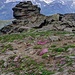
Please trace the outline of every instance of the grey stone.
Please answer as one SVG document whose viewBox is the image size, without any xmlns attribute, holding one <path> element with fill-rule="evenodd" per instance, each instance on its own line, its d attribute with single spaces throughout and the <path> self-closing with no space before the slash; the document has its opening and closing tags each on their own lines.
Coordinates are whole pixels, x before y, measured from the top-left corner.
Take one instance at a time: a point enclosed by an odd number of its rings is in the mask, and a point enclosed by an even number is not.
<svg viewBox="0 0 75 75">
<path fill-rule="evenodd" d="M 56 73 L 52 75 L 60 75 L 62 73 L 58 72 Z"/>
<path fill-rule="evenodd" d="M 5 75 L 14 75 L 14 72 L 10 72 Z"/>
<path fill-rule="evenodd" d="M 4 54 L 9 55 L 13 55 L 15 53 L 12 51 L 8 51 Z"/>
<path fill-rule="evenodd" d="M 6 73 L 2 73 L 1 75 L 6 75 Z"/>
<path fill-rule="evenodd" d="M 69 52 L 70 53 L 71 53 L 75 50 L 72 48 L 68 48 L 67 52 L 68 50 Z"/>
<path fill-rule="evenodd" d="M 72 32 L 73 29 L 71 28 L 65 28 L 64 31 L 71 32 Z"/>
<path fill-rule="evenodd" d="M 7 67 L 8 65 L 8 63 L 6 62 L 4 62 L 4 67 Z"/>
<path fill-rule="evenodd" d="M 69 56 L 69 58 L 74 59 L 75 59 L 75 56 Z"/>
<path fill-rule="evenodd" d="M 59 41 L 60 39 L 60 37 L 58 36 L 51 36 L 49 37 L 51 41 Z"/>
<path fill-rule="evenodd" d="M 63 36 L 69 37 L 70 36 L 74 36 L 74 34 L 66 34 Z"/>
</svg>

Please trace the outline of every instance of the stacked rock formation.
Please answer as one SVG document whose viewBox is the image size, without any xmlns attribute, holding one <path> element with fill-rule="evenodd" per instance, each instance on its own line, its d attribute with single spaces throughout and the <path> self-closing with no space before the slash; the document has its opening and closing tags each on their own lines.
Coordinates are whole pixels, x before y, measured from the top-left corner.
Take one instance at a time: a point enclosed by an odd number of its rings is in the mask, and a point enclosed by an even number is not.
<svg viewBox="0 0 75 75">
<path fill-rule="evenodd" d="M 31 1 L 26 1 L 28 2 L 21 2 L 14 7 L 13 10 L 13 15 L 15 19 L 18 19 L 14 21 L 13 20 L 13 24 L 25 24 L 30 23 L 27 21 L 30 21 L 29 18 L 35 16 L 39 15 L 40 13 L 40 8 L 36 6 L 38 5 L 33 5 Z"/>
</svg>

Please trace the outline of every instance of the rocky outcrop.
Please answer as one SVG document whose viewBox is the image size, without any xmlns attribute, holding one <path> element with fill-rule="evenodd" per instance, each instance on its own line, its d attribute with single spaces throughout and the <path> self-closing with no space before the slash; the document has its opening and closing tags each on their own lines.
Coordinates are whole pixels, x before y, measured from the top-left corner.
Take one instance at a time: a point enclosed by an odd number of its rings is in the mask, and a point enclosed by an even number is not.
<svg viewBox="0 0 75 75">
<path fill-rule="evenodd" d="M 24 25 L 29 23 L 29 22 L 33 20 L 34 22 L 37 18 L 36 15 L 37 17 L 40 13 L 40 9 L 37 5 L 33 5 L 31 1 L 26 1 L 28 2 L 21 2 L 15 6 L 12 10 L 13 10 L 13 15 L 16 20 L 12 22 L 14 23 L 12 24 L 20 24 Z M 33 19 L 30 17 L 35 17 Z"/>
<path fill-rule="evenodd" d="M 75 32 L 75 13 L 64 14 L 60 14 L 58 13 L 50 16 L 46 16 L 40 13 L 40 9 L 41 10 L 37 5 L 33 5 L 31 1 L 26 1 L 28 2 L 24 1 L 26 2 L 21 2 L 15 6 L 12 10 L 13 10 L 13 15 L 15 20 L 11 22 L 13 23 L 12 24 L 7 26 L 3 27 L 0 31 L 1 34 L 14 33 L 20 32 L 20 33 L 24 31 L 24 32 L 32 28 L 38 29 L 41 30 L 51 30 L 64 31 Z"/>
</svg>

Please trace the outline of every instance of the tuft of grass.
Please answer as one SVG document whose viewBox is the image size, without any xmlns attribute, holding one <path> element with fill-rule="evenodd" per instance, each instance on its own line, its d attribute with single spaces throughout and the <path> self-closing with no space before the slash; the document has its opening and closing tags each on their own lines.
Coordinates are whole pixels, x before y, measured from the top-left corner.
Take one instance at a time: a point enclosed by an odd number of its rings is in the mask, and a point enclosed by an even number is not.
<svg viewBox="0 0 75 75">
<path fill-rule="evenodd" d="M 69 56 L 66 57 L 66 62 L 67 66 L 72 66 L 73 62 L 74 62 L 73 59 L 69 58 Z"/>
<path fill-rule="evenodd" d="M 32 48 L 35 49 L 42 49 L 42 46 L 40 45 L 36 45 Z"/>
<path fill-rule="evenodd" d="M 4 53 L 7 49 L 5 46 L 2 50 L 2 53 Z"/>
<path fill-rule="evenodd" d="M 47 58 L 48 57 L 48 53 L 46 53 L 42 55 L 42 58 Z"/>
<path fill-rule="evenodd" d="M 4 53 L 7 49 L 12 51 L 13 50 L 13 46 L 12 48 L 11 44 L 6 44 L 8 45 L 4 45 L 1 52 Z"/>
<path fill-rule="evenodd" d="M 63 47 L 65 50 L 66 52 L 68 48 L 75 48 L 75 45 L 73 43 L 72 45 L 68 45 Z"/>
<path fill-rule="evenodd" d="M 4 66 L 4 60 L 0 60 L 0 68 L 3 68 Z"/>
<path fill-rule="evenodd" d="M 55 48 L 54 51 L 57 52 L 64 52 L 65 50 L 65 49 L 61 47 L 59 48 Z"/>
<path fill-rule="evenodd" d="M 43 73 L 40 75 L 51 75 L 55 73 L 56 72 L 52 72 L 47 70 L 42 70 L 41 72 Z"/>
<path fill-rule="evenodd" d="M 52 48 L 55 48 L 57 46 L 55 45 L 51 45 Z"/>
</svg>

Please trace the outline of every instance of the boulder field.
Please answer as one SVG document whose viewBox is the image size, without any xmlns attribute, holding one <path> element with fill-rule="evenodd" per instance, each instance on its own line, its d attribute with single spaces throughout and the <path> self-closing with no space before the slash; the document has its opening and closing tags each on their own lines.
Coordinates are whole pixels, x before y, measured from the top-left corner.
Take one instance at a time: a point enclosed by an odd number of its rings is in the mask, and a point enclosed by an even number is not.
<svg viewBox="0 0 75 75">
<path fill-rule="evenodd" d="M 0 30 L 0 34 L 4 34 L 19 33 L 24 32 L 30 29 L 35 28 L 33 29 L 43 30 L 47 30 L 62 31 L 75 32 L 75 13 L 61 14 L 58 13 L 53 15 L 47 16 L 44 15 L 40 13 L 40 9 L 41 10 L 37 5 L 33 5 L 31 1 L 23 1 L 25 2 L 21 2 L 18 4 L 13 8 L 12 7 L 13 13 L 13 15 L 15 20 L 11 22 L 13 23 L 12 24 L 4 27 Z M 49 11 L 51 11 L 50 9 Z"/>
</svg>

